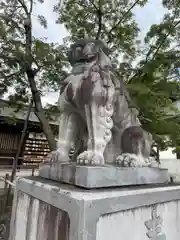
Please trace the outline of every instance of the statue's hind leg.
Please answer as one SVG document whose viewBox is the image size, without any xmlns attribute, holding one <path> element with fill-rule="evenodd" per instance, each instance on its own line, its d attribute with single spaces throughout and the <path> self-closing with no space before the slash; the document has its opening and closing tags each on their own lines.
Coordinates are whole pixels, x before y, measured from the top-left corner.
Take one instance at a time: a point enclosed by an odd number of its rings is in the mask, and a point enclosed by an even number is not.
<svg viewBox="0 0 180 240">
<path fill-rule="evenodd" d="M 129 127 L 123 131 L 121 138 L 121 147 L 122 153 L 116 160 L 118 165 L 122 166 L 126 166 L 137 167 L 146 166 L 150 165 L 150 161 L 149 156 L 150 158 L 151 142 L 150 135 L 141 128 L 141 126 L 131 126 Z"/>
<path fill-rule="evenodd" d="M 120 95 L 118 96 L 117 97 L 117 103 L 116 114 L 114 117 L 114 121 L 116 126 L 121 130 L 119 136 L 119 140 L 116 144 L 121 149 L 120 153 L 116 160 L 117 165 L 121 166 L 128 167 L 146 166 L 150 164 L 149 159 L 151 147 L 152 138 L 151 135 L 142 129 L 141 124 L 138 118 L 138 111 L 134 108 L 129 108 L 128 103 L 124 95 Z"/>
</svg>

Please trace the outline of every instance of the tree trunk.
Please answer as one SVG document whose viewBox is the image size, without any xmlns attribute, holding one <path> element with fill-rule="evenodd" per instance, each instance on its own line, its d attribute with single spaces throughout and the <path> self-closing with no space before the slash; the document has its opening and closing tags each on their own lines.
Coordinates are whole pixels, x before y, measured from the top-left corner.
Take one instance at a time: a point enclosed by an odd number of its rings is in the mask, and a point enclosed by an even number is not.
<svg viewBox="0 0 180 240">
<path fill-rule="evenodd" d="M 56 148 L 56 142 L 51 128 L 47 120 L 45 115 L 44 110 L 41 110 L 35 106 L 35 113 L 39 120 L 41 124 L 43 130 L 43 134 L 44 133 L 46 137 L 51 151 L 55 150 Z M 36 106 L 36 103 L 35 104 Z"/>
<path fill-rule="evenodd" d="M 176 151 L 176 158 L 179 159 L 180 159 L 180 151 Z"/>
<path fill-rule="evenodd" d="M 27 10 L 26 6 L 24 6 L 25 10 L 27 13 L 27 18 L 25 22 L 24 23 L 25 35 L 26 41 L 25 46 L 26 50 L 25 65 L 25 71 L 27 75 L 28 81 L 30 86 L 35 107 L 35 111 L 34 111 L 40 122 L 42 126 L 43 131 L 46 137 L 49 144 L 50 150 L 55 150 L 56 148 L 56 144 L 55 139 L 53 135 L 52 130 L 45 115 L 42 105 L 40 93 L 37 88 L 35 80 L 35 77 L 38 71 L 33 69 L 32 64 L 33 66 L 32 46 L 32 26 L 31 17 L 33 6 L 33 1 L 31 0 L 31 3 L 30 12 L 26 11 Z"/>
<path fill-rule="evenodd" d="M 179 137 L 176 141 L 176 146 L 175 151 L 177 160 L 178 159 L 180 159 L 180 142 Z"/>
<path fill-rule="evenodd" d="M 34 112 L 39 120 L 43 130 L 43 134 L 44 133 L 46 137 L 51 151 L 55 150 L 56 148 L 56 142 L 50 125 L 45 115 L 44 109 L 43 109 L 40 95 L 39 91 L 37 89 L 35 81 L 35 76 L 33 72 L 33 70 L 28 70 L 30 71 L 27 71 L 28 80 L 30 85 L 33 99 L 34 103 Z"/>
</svg>

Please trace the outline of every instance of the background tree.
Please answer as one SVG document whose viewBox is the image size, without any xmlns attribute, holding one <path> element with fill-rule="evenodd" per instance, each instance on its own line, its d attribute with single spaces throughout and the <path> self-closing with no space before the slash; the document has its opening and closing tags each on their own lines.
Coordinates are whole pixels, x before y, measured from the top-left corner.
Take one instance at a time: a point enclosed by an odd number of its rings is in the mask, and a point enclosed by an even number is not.
<svg viewBox="0 0 180 240">
<path fill-rule="evenodd" d="M 60 82 L 64 77 L 65 71 L 63 70 L 67 63 L 64 56 L 65 48 L 59 46 L 52 43 L 50 44 L 33 36 L 32 31 L 32 20 L 33 7 L 36 3 L 43 4 L 44 0 L 1 0 L 0 5 L 1 12 L 0 13 L 0 94 L 1 96 L 8 91 L 9 87 L 13 87 L 14 94 L 9 97 L 11 102 L 18 103 L 22 102 L 27 103 L 31 94 L 34 102 L 34 111 L 40 122 L 44 133 L 46 136 L 51 150 L 55 149 L 56 146 L 54 137 L 46 115 L 43 109 L 41 98 L 43 91 L 48 88 L 55 88 L 59 87 Z M 47 22 L 44 16 L 39 15 L 34 17 L 36 17 L 44 28 L 47 28 Z"/>
<path fill-rule="evenodd" d="M 180 98 L 180 94 L 179 73 L 178 69 L 179 63 L 179 54 L 178 45 L 174 45 L 174 37 L 179 38 L 179 33 L 176 32 L 179 25 L 178 19 L 180 10 L 176 11 L 178 1 L 163 1 L 163 5 L 169 9 L 168 15 L 166 13 L 161 24 L 153 24 L 142 42 L 138 40 L 140 30 L 134 19 L 133 11 L 135 7 L 139 5 L 143 7 L 148 1 L 136 0 L 128 0 L 124 1 L 120 0 L 109 1 L 99 0 L 64 0 L 62 6 L 61 2 L 54 7 L 54 11 L 58 12 L 59 16 L 57 23 L 63 23 L 69 32 L 69 42 L 73 42 L 77 39 L 85 37 L 90 37 L 98 39 L 103 39 L 113 51 L 112 58 L 116 72 L 120 78 L 124 80 L 133 100 L 138 108 L 140 112 L 139 116 L 144 127 L 153 134 L 154 140 L 160 145 L 161 151 L 174 144 L 171 140 L 180 130 L 180 119 L 169 116 L 170 111 L 176 112 L 177 108 L 171 104 Z M 169 135 L 171 139 L 167 138 Z"/>
<path fill-rule="evenodd" d="M 163 5 L 168 9 L 168 13 L 164 18 L 164 22 L 168 22 L 169 20 L 169 28 L 171 28 L 173 29 L 166 33 L 167 39 L 171 39 L 171 47 L 174 54 L 174 57 L 171 64 L 174 65 L 176 70 L 173 76 L 177 81 L 180 81 L 180 71 L 179 73 L 180 65 L 180 60 L 179 56 L 180 48 L 180 37 L 179 39 L 180 33 L 180 2 L 176 0 L 175 1 L 169 0 L 171 1 L 167 1 L 163 0 Z M 180 132 L 178 131 L 173 135 L 171 137 L 172 144 L 176 146 L 175 149 L 176 155 L 177 153 L 177 158 L 180 159 Z"/>
<path fill-rule="evenodd" d="M 141 83 L 143 80 L 143 78 L 149 76 L 153 73 L 154 79 L 152 77 L 147 81 L 153 80 L 153 84 L 150 89 L 155 91 L 159 89 L 165 98 L 165 100 L 168 100 L 167 105 L 172 102 L 176 101 L 180 99 L 180 74 L 179 70 L 180 64 L 179 51 L 180 41 L 179 43 L 180 29 L 180 11 L 179 9 L 180 5 L 180 1 L 162 1 L 163 5 L 167 10 L 161 23 L 159 24 L 153 24 L 150 29 L 146 36 L 145 41 L 145 47 L 147 46 L 148 51 L 146 51 L 146 55 L 143 61 L 141 61 L 138 70 L 140 73 L 142 78 Z M 168 146 L 173 147 L 175 146 L 175 150 L 178 150 L 180 145 L 180 120 L 179 116 L 169 118 L 169 116 L 158 116 L 157 118 L 155 114 L 157 125 L 150 124 L 150 129 L 152 129 L 152 125 L 154 125 L 154 129 L 157 137 L 157 132 L 161 136 L 156 140 L 160 140 L 160 146 L 167 148 Z M 167 138 L 162 137 L 166 140 L 161 142 L 162 135 L 166 135 L 169 137 Z M 164 100 L 159 96 L 159 99 L 163 104 Z"/>
</svg>

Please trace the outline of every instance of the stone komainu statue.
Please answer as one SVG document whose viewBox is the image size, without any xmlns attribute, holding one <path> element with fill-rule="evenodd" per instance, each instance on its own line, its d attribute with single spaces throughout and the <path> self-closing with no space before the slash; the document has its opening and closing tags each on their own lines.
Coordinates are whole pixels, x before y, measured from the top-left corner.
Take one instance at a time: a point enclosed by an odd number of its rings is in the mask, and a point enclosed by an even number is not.
<svg viewBox="0 0 180 240">
<path fill-rule="evenodd" d="M 74 158 L 78 164 L 88 164 L 101 165 L 108 163 L 116 162 L 120 166 L 144 166 L 149 164 L 148 159 L 150 155 L 151 143 L 151 135 L 144 131 L 141 126 L 138 116 L 138 111 L 129 107 L 124 91 L 123 82 L 116 77 L 112 70 L 111 62 L 108 56 L 110 51 L 102 41 L 98 40 L 92 40 L 82 39 L 72 45 L 69 54 L 69 60 L 72 66 L 72 70 L 70 74 L 64 81 L 65 86 L 61 92 L 59 99 L 59 107 L 61 112 L 59 130 L 59 136 L 56 151 L 52 153 L 51 160 L 61 162 L 70 162 L 69 153 L 72 148 L 75 148 Z"/>
</svg>

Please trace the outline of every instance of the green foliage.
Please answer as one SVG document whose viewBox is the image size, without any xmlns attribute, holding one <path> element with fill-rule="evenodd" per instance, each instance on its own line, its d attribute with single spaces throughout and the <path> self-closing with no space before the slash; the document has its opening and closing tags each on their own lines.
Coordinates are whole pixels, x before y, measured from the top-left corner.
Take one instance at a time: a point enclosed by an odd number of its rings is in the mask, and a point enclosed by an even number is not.
<svg viewBox="0 0 180 240">
<path fill-rule="evenodd" d="M 0 4 L 1 11 L 0 20 L 0 43 L 1 47 L 0 52 L 0 95 L 6 93 L 9 87 L 13 87 L 15 93 L 10 98 L 10 100 L 28 102 L 31 94 L 30 84 L 27 75 L 27 66 L 30 66 L 34 70 L 36 86 L 41 94 L 47 89 L 58 89 L 60 82 L 64 79 L 65 73 L 64 67 L 65 68 L 67 64 L 65 56 L 66 51 L 65 47 L 59 48 L 61 47 L 53 43 L 50 44 L 34 37 L 29 29 L 30 37 L 29 43 L 27 40 L 27 29 L 32 27 L 31 19 L 33 7 L 36 1 L 26 0 L 28 1 L 20 0 L 3 0 Z M 43 27 L 47 28 L 47 22 L 44 16 L 38 14 L 37 19 Z M 36 2 L 44 3 L 44 1 L 40 0 Z M 29 47 L 31 52 L 27 52 Z"/>
<path fill-rule="evenodd" d="M 134 57 L 137 50 L 136 41 L 135 42 L 139 30 L 137 24 L 134 19 L 132 10 L 134 6 L 138 5 L 143 6 L 148 0 L 135 0 L 137 1 L 128 0 L 124 1 L 120 0 L 111 1 L 111 0 L 64 0 L 61 7 L 61 0 L 60 3 L 54 7 L 54 10 L 59 13 L 58 23 L 63 23 L 69 32 L 70 34 L 70 40 L 74 41 L 80 38 L 89 37 L 91 38 L 102 39 L 109 44 L 110 47 L 114 50 L 114 54 L 120 55 L 124 54 L 129 57 Z"/>
<path fill-rule="evenodd" d="M 173 117 L 168 116 L 167 111 L 162 111 L 162 109 L 167 109 L 167 107 L 172 105 L 168 110 L 176 112 L 177 116 L 180 116 L 178 112 L 171 103 L 180 99 L 180 75 L 179 67 L 180 69 L 179 47 L 180 25 L 180 1 L 163 1 L 164 7 L 167 7 L 168 10 L 160 24 L 153 24 L 149 30 L 144 40 L 145 50 L 143 53 L 142 58 L 137 67 L 136 72 L 130 79 L 130 83 L 134 82 L 135 86 L 139 81 L 149 87 L 150 91 L 144 99 L 140 93 L 140 97 L 136 92 L 136 98 L 142 114 L 149 118 L 152 121 L 146 124 L 147 129 L 151 131 L 155 135 L 160 134 L 169 136 L 169 139 L 163 139 L 167 148 L 167 144 L 172 147 L 177 145 L 178 137 L 180 133 L 180 117 Z M 161 142 L 163 148 L 164 143 Z"/>
<path fill-rule="evenodd" d="M 38 19 L 41 25 L 45 28 L 47 28 L 47 22 L 46 18 L 42 15 L 38 15 Z"/>
</svg>

